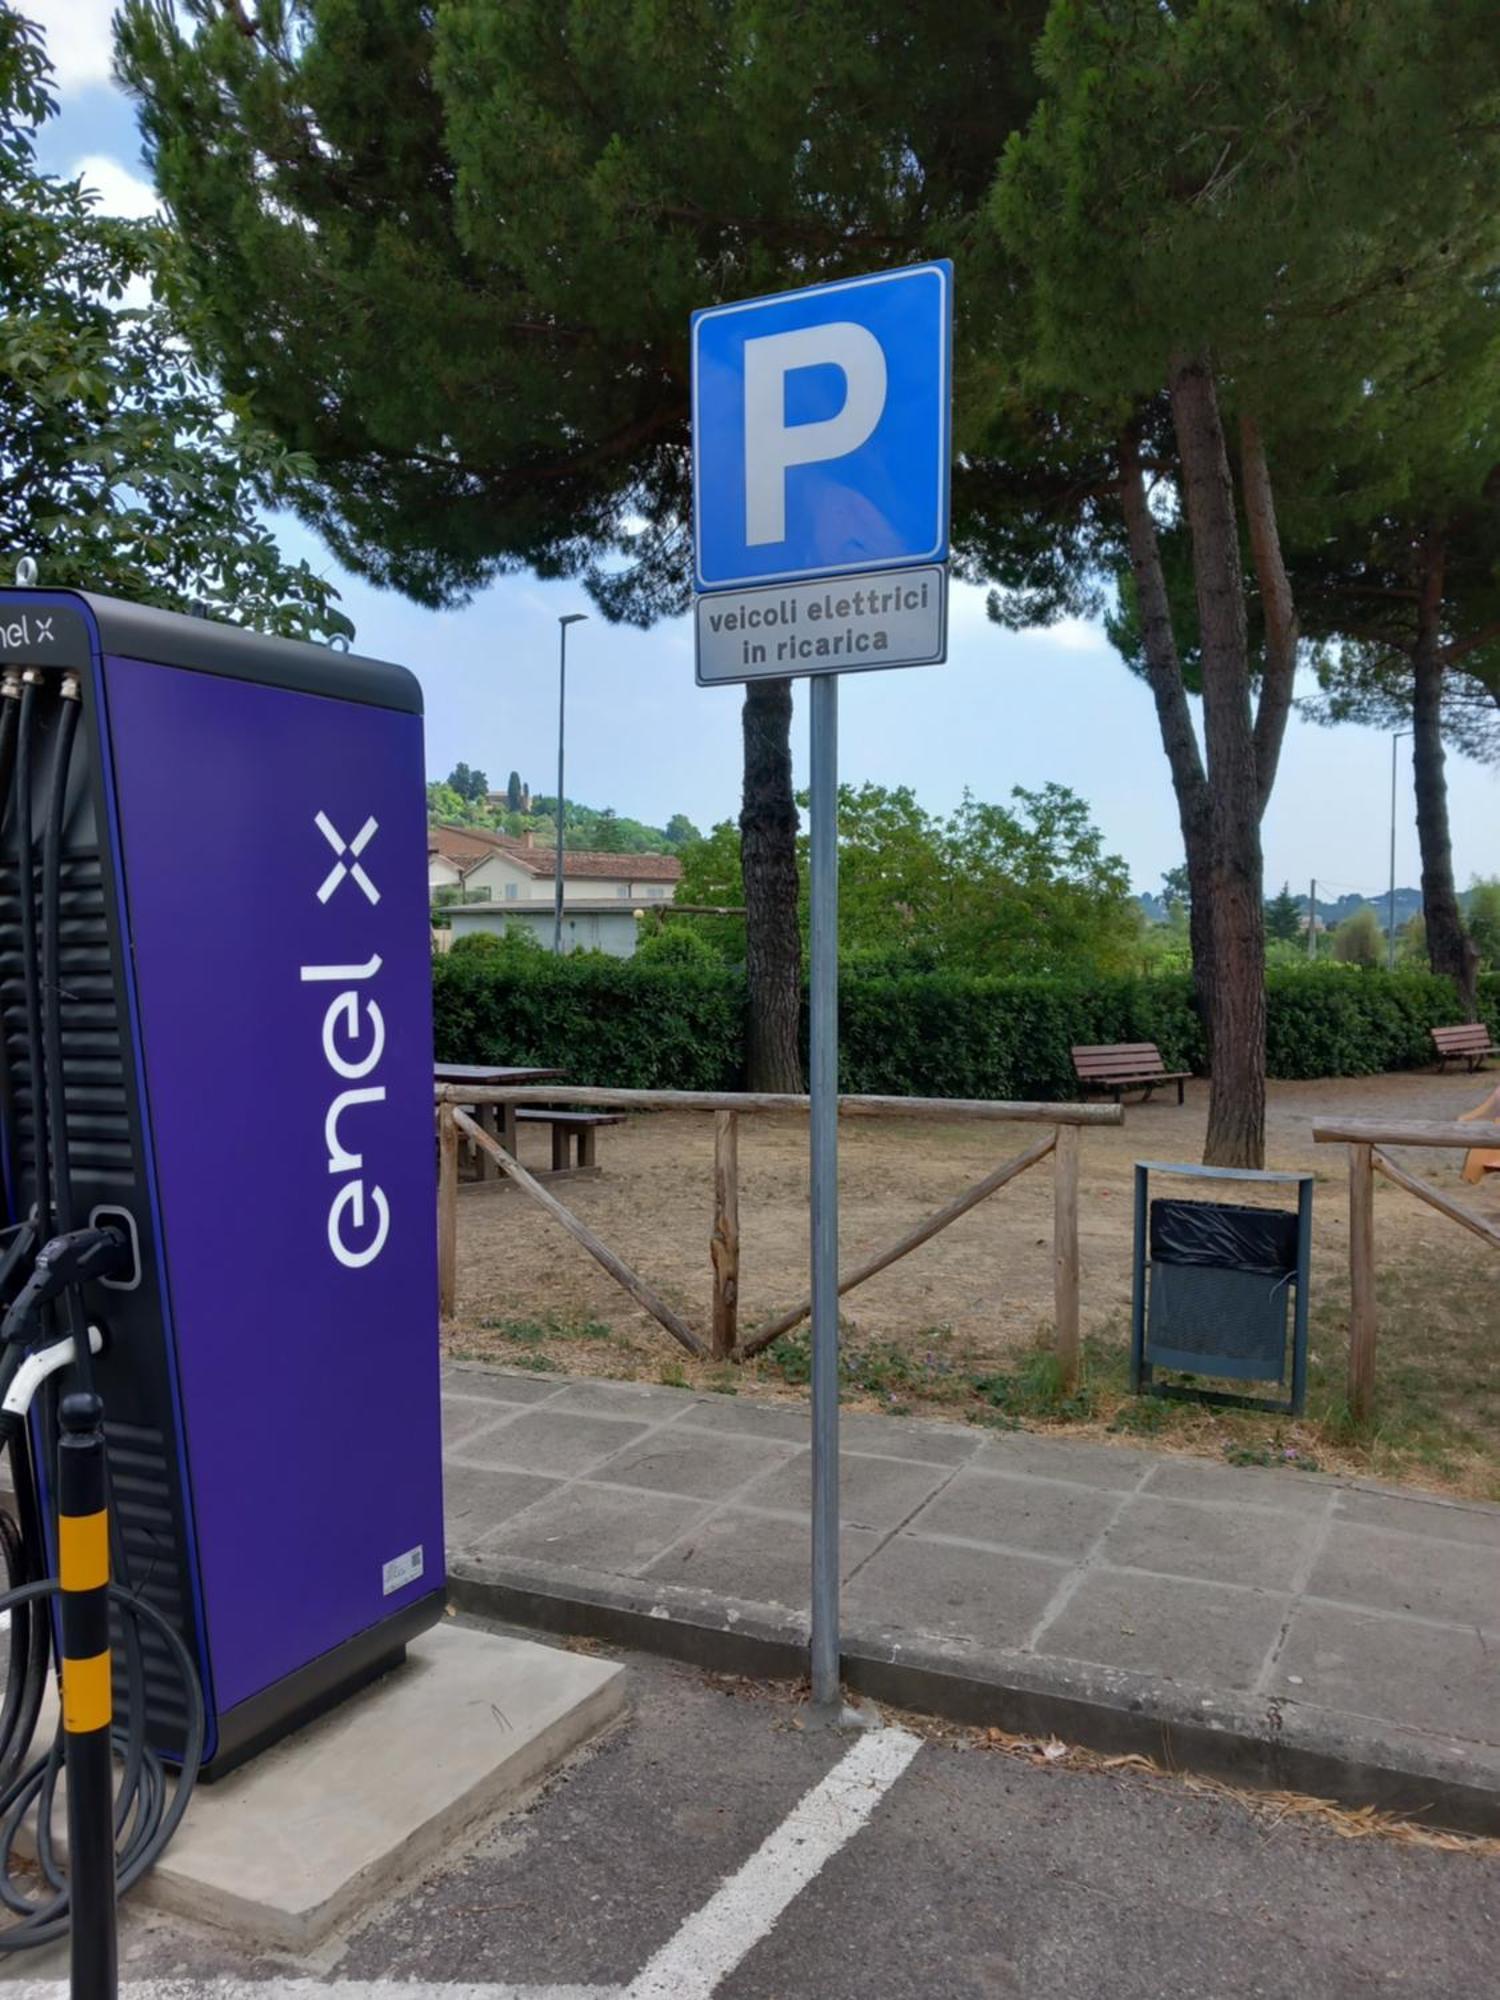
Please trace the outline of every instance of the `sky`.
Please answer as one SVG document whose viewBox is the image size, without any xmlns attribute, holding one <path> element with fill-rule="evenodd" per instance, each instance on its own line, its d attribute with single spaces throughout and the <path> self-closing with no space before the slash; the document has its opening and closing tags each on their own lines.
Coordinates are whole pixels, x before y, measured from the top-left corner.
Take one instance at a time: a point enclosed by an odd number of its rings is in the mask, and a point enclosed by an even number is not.
<svg viewBox="0 0 1500 2000">
<path fill-rule="evenodd" d="M 1109 848 L 1125 857 L 1136 890 L 1154 890 L 1183 857 L 1173 797 L 1149 691 L 1123 667 L 1099 627 L 1079 621 L 1012 635 L 987 621 L 982 590 L 954 585 L 946 665 L 843 676 L 840 692 L 840 767 L 845 782 L 911 786 L 925 808 L 946 812 L 969 790 L 984 800 L 1005 801 L 1013 787 L 1065 783 L 1087 800 Z M 515 576 L 498 581 L 460 611 L 431 613 L 340 571 L 316 536 L 293 521 L 280 522 L 283 547 L 334 577 L 361 652 L 400 661 L 418 673 L 426 694 L 428 775 L 442 777 L 460 760 L 484 770 L 497 788 L 515 767 L 535 791 L 553 791 L 556 765 L 558 616 L 591 608 L 579 586 Z M 739 811 L 739 690 L 695 687 L 690 621 L 666 621 L 648 633 L 610 625 L 596 612 L 568 637 L 567 796 L 660 826 L 680 811 L 704 828 Z M 1263 833 L 1268 894 L 1287 880 L 1300 895 L 1316 876 L 1320 898 L 1384 889 L 1389 867 L 1391 742 L 1383 733 L 1349 726 L 1325 730 L 1293 716 Z M 43 166 L 83 175 L 112 213 L 147 214 L 154 204 L 131 105 L 110 79 L 110 0 L 19 0 L 47 32 L 61 112 L 42 133 Z M 1457 881 L 1500 871 L 1500 772 L 1449 757 L 1450 807 Z M 1398 745 L 1397 883 L 1420 879 L 1407 742 Z M 806 690 L 799 685 L 793 734 L 797 783 L 806 781 Z"/>
</svg>

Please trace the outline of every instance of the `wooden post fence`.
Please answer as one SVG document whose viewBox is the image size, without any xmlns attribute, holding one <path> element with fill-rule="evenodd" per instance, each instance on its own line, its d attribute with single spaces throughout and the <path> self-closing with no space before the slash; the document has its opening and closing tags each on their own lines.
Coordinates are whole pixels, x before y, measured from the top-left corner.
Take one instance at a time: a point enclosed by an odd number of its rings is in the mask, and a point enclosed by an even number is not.
<svg viewBox="0 0 1500 2000">
<path fill-rule="evenodd" d="M 1382 1148 L 1389 1145 L 1459 1150 L 1500 1148 L 1500 1124 L 1467 1121 L 1450 1124 L 1354 1121 L 1314 1125 L 1314 1142 L 1345 1144 L 1348 1153 L 1349 1209 L 1350 1337 L 1347 1392 L 1350 1411 L 1357 1422 L 1367 1422 L 1374 1409 L 1377 1339 L 1375 1276 L 1374 1179 L 1376 1172 L 1499 1250 L 1500 1227 L 1397 1164 Z"/>
<path fill-rule="evenodd" d="M 1076 1389 L 1080 1371 L 1079 1261 L 1078 1237 L 1079 1131 L 1076 1126 L 1061 1126 L 1057 1128 L 1053 1167 L 1054 1209 L 1054 1313 L 1056 1348 L 1066 1394 Z"/>
<path fill-rule="evenodd" d="M 728 1359 L 733 1353 L 737 1342 L 740 1239 L 738 1185 L 738 1115 L 732 1111 L 715 1111 L 714 1215 L 711 1245 L 713 1288 L 711 1352 L 715 1359 Z"/>
<path fill-rule="evenodd" d="M 700 1358 L 747 1360 L 800 1323 L 811 1310 L 806 1296 L 745 1336 L 739 1330 L 740 1251 L 738 1141 L 740 1119 L 745 1115 L 808 1112 L 808 1098 L 799 1095 L 603 1089 L 556 1085 L 504 1087 L 444 1083 L 435 1089 L 439 1110 L 439 1277 L 441 1308 L 446 1317 L 455 1310 L 459 1139 L 467 1139 L 559 1224 L 688 1352 Z M 715 1114 L 713 1224 L 710 1248 L 713 1282 L 710 1333 L 706 1343 L 653 1289 L 514 1157 L 472 1114 L 482 1106 L 528 1104 L 648 1111 L 701 1111 Z M 1118 1126 L 1124 1118 L 1119 1105 L 851 1096 L 840 1098 L 840 1116 L 1042 1124 L 1051 1128 L 1022 1152 L 1003 1162 L 839 1281 L 842 1296 L 921 1246 L 1048 1155 L 1054 1154 L 1054 1301 L 1057 1347 L 1066 1384 L 1076 1386 L 1080 1360 L 1078 1201 L 1080 1134 L 1083 1127 Z"/>
<path fill-rule="evenodd" d="M 450 1318 L 455 1310 L 456 1291 L 459 1134 L 455 1107 L 451 1103 L 441 1102 L 438 1113 L 439 1164 L 438 1199 L 438 1255 L 440 1316 Z"/>
</svg>

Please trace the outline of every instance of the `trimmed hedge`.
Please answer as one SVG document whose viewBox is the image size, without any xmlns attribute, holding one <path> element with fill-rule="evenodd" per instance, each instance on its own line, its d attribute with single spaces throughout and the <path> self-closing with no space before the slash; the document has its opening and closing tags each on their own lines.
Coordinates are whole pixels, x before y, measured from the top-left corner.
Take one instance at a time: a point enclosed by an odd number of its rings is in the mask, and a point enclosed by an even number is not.
<svg viewBox="0 0 1500 2000">
<path fill-rule="evenodd" d="M 846 977 L 841 994 L 840 1080 L 846 1091 L 896 1095 L 1060 1099 L 1076 1096 L 1069 1051 L 1073 1044 L 1153 1040 L 1170 1068 L 1203 1069 L 1202 1034 L 1186 975 L 1077 982 L 1031 977 L 979 977 L 939 974 Z M 436 1055 L 442 1061 L 531 1063 L 564 1067 L 573 1082 L 640 1088 L 734 1089 L 742 1082 L 744 988 L 741 974 L 724 968 L 645 964 L 594 956 L 556 959 L 540 954 L 506 964 L 455 952 L 434 960 Z M 1449 982 L 1429 974 L 1325 968 L 1272 971 L 1268 977 L 1268 1071 L 1279 1079 L 1351 1076 L 1422 1066 L 1433 1059 L 1428 1029 L 1460 1018 Z M 1493 1037 L 1500 1039 L 1500 975 L 1481 980 L 1481 1004 Z"/>
<path fill-rule="evenodd" d="M 570 1081 L 624 1088 L 734 1089 L 741 1070 L 744 1035 L 744 981 L 724 969 L 647 965 L 593 954 L 556 958 L 538 951 L 506 962 L 456 950 L 434 958 L 435 1053 L 437 1061 L 528 1064 L 566 1068 Z"/>
</svg>

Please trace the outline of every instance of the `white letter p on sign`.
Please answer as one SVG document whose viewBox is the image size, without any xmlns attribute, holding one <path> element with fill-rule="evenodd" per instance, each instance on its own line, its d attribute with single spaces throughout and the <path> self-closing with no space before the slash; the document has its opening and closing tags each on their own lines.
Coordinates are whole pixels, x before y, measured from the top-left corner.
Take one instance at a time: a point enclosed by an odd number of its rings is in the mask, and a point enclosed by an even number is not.
<svg viewBox="0 0 1500 2000">
<path fill-rule="evenodd" d="M 786 539 L 785 473 L 790 467 L 839 459 L 867 442 L 880 420 L 886 403 L 887 373 L 883 348 L 868 328 L 848 320 L 747 340 L 744 347 L 746 545 L 776 544 Z M 820 365 L 836 365 L 845 377 L 844 405 L 831 417 L 788 427 L 785 412 L 785 378 L 790 372 Z"/>
</svg>

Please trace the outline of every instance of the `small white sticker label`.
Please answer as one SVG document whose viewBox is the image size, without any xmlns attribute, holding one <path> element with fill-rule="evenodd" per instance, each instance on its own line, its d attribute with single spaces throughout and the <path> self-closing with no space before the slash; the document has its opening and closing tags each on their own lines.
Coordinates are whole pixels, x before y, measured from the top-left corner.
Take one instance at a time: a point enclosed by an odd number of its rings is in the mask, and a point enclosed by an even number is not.
<svg viewBox="0 0 1500 2000">
<path fill-rule="evenodd" d="M 424 1549 L 419 1545 L 385 1563 L 382 1570 L 383 1594 L 388 1596 L 400 1590 L 420 1578 L 424 1572 Z"/>
</svg>

